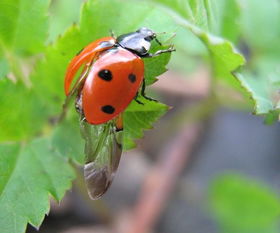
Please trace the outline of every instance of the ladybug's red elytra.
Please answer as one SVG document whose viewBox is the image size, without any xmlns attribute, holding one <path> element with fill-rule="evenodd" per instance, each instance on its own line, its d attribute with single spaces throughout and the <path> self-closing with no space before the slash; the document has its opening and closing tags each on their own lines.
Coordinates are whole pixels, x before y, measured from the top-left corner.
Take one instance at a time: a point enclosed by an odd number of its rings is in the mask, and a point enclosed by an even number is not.
<svg viewBox="0 0 280 233">
<path fill-rule="evenodd" d="M 86 159 L 84 169 L 84 174 L 89 194 L 92 199 L 96 199 L 102 196 L 111 184 L 119 163 L 122 151 L 122 144 L 121 131 L 123 126 L 122 119 L 122 113 L 133 99 L 140 103 L 137 99 L 138 92 L 142 84 L 141 95 L 148 99 L 145 95 L 144 63 L 142 58 L 154 57 L 164 53 L 175 51 L 173 46 L 165 50 L 159 50 L 153 54 L 149 53 L 152 39 L 160 44 L 156 37 L 156 33 L 144 27 L 134 32 L 122 35 L 116 38 L 114 36 L 101 38 L 91 43 L 83 49 L 71 60 L 66 72 L 64 86 L 65 93 L 67 97 L 64 106 L 64 110 L 61 116 L 61 120 L 65 114 L 66 109 L 72 97 L 76 97 L 76 108 L 80 115 L 81 120 L 80 124 L 82 135 L 86 142 L 85 149 Z M 81 74 L 72 86 L 75 76 L 81 68 L 82 70 Z"/>
<path fill-rule="evenodd" d="M 173 47 L 165 50 L 160 50 L 153 54 L 149 53 L 151 45 L 151 41 L 155 39 L 159 43 L 154 32 L 144 27 L 134 32 L 122 35 L 116 38 L 112 37 L 107 37 L 94 41 L 86 47 L 73 58 L 67 69 L 64 86 L 66 95 L 70 95 L 70 87 L 75 75 L 81 66 L 85 65 L 84 70 L 87 74 L 84 80 L 82 80 L 82 87 L 79 93 L 79 99 L 77 107 L 83 112 L 86 120 L 91 124 L 101 124 L 111 120 L 123 112 L 136 95 L 141 85 L 145 86 L 144 79 L 144 63 L 142 58 L 153 57 L 163 53 L 175 51 Z"/>
</svg>

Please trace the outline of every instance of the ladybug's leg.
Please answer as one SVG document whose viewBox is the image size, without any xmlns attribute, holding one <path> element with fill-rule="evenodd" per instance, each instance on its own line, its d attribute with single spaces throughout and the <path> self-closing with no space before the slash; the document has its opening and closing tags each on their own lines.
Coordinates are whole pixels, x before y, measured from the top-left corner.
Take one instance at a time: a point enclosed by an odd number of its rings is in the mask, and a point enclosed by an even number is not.
<svg viewBox="0 0 280 233">
<path fill-rule="evenodd" d="M 146 96 L 145 91 L 146 88 L 145 79 L 143 79 L 141 91 L 141 95 L 146 99 L 152 101 L 158 102 L 158 101 L 150 97 Z"/>
<path fill-rule="evenodd" d="M 137 99 L 139 94 L 137 91 L 135 98 L 134 96 L 134 100 L 139 104 L 143 105 L 145 104 Z"/>
<path fill-rule="evenodd" d="M 176 51 L 176 50 L 173 45 L 169 48 L 164 50 L 159 50 L 154 53 L 153 54 L 149 53 L 143 57 L 154 57 L 164 53 L 168 53 L 171 52 Z"/>
</svg>

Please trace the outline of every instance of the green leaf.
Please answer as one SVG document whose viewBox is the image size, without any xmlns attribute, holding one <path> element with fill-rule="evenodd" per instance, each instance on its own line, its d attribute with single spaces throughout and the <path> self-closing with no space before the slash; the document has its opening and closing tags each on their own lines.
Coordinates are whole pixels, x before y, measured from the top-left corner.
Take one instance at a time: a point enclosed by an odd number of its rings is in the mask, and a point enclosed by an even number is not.
<svg viewBox="0 0 280 233">
<path fill-rule="evenodd" d="M 23 74 L 22 63 L 25 62 L 25 71 L 28 64 L 27 62 L 22 60 L 28 55 L 33 55 L 44 50 L 44 44 L 47 37 L 48 23 L 47 13 L 50 0 L 16 0 L 12 1 L 8 0 L 1 0 L 0 5 L 0 54 L 3 58 L 0 55 L 0 68 L 2 68 L 0 72 L 0 78 L 4 77 L 10 70 L 16 78 L 21 79 L 28 87 L 29 83 Z"/>
<path fill-rule="evenodd" d="M 209 5 L 204 3 L 209 1 L 191 1 L 189 4 L 185 3 L 189 9 L 188 14 L 183 14 L 182 11 L 184 9 L 184 5 L 181 1 L 165 0 L 153 0 L 158 4 L 164 8 L 168 14 L 172 16 L 176 23 L 186 29 L 189 30 L 201 40 L 207 48 L 211 56 L 212 60 L 214 74 L 219 80 L 228 84 L 231 86 L 240 87 L 240 85 L 232 74 L 232 72 L 239 68 L 240 66 L 244 65 L 245 61 L 244 57 L 238 52 L 230 42 L 222 38 L 215 36 L 208 32 L 210 23 L 211 13 Z"/>
<path fill-rule="evenodd" d="M 1 105 L 0 112 L 0 123 L 1 127 L 0 134 L 0 141 L 22 140 L 27 139 L 39 132 L 46 121 L 46 112 L 44 104 L 40 103 L 37 97 L 32 89 L 26 89 L 22 83 L 14 83 L 8 79 L 0 80 L 0 101 Z"/>
<path fill-rule="evenodd" d="M 222 0 L 218 1 L 212 0 L 208 0 L 206 1 L 195 1 L 201 6 L 202 10 L 201 17 L 204 17 L 207 22 L 208 26 L 210 32 L 214 34 L 225 38 L 233 42 L 237 42 L 237 40 L 240 34 L 240 19 L 239 21 L 241 11 L 241 7 L 238 0 Z M 199 26 L 196 22 L 195 25 Z"/>
<path fill-rule="evenodd" d="M 58 115 L 62 109 L 62 105 L 65 98 L 63 85 L 64 77 L 66 70 L 68 64 L 72 56 L 84 46 L 81 42 L 80 35 L 76 26 L 71 26 L 62 38 L 61 36 L 56 42 L 56 43 L 50 46 L 46 50 L 46 54 L 45 58 L 36 66 L 35 71 L 31 76 L 32 81 L 34 89 L 42 103 L 48 103 L 47 107 L 50 115 Z"/>
<path fill-rule="evenodd" d="M 272 123 L 278 119 L 280 107 L 279 104 L 279 93 L 280 83 L 279 58 L 280 47 L 277 39 L 280 35 L 280 30 L 279 26 L 280 18 L 280 3 L 276 0 L 269 0 L 265 2 L 249 1 L 239 1 L 242 8 L 240 23 L 242 34 L 243 44 L 247 49 L 247 55 L 249 58 L 249 66 L 245 67 L 245 71 L 241 74 L 237 74 L 237 77 L 243 87 L 249 92 L 251 97 L 255 103 L 255 114 L 265 115 L 265 123 Z"/>
<path fill-rule="evenodd" d="M 255 102 L 255 113 L 258 114 L 264 114 L 268 113 L 274 109 L 274 105 L 270 99 L 270 95 L 269 90 L 272 87 L 268 87 L 268 83 L 263 79 L 260 77 L 253 76 L 253 75 L 247 72 L 243 73 L 244 74 L 238 73 L 236 75 L 238 79 L 239 79 L 241 83 L 250 93 L 252 97 Z"/>
<path fill-rule="evenodd" d="M 61 0 L 57 1 L 52 1 L 52 3 L 50 9 L 50 18 L 49 41 L 55 41 L 56 37 L 62 33 L 63 32 L 72 24 L 78 22 L 79 18 L 79 15 L 82 2 L 81 0 Z"/>
<path fill-rule="evenodd" d="M 220 35 L 233 42 L 237 42 L 238 38 L 240 34 L 240 22 L 239 18 L 241 13 L 241 7 L 237 0 L 224 0 L 222 5 L 221 2 L 216 2 L 219 6 L 223 5 L 222 9 L 220 9 L 220 18 L 216 21 L 220 23 L 220 33 L 217 35 Z"/>
<path fill-rule="evenodd" d="M 50 1 L 42 0 L 16 0 L 12 1 L 8 0 L 1 0 L 0 5 L 1 12 L 0 13 L 0 41 L 1 41 L 0 45 L 8 49 L 13 52 L 21 52 L 34 53 L 42 50 L 44 46 L 44 42 L 47 35 L 48 24 L 47 21 L 47 12 Z"/>
<path fill-rule="evenodd" d="M 277 39 L 280 37 L 280 29 L 279 25 L 280 21 L 280 4 L 278 0 L 256 1 L 249 0 L 245 1 L 241 0 L 238 0 L 242 8 L 241 15 L 240 24 L 243 36 L 245 41 L 256 55 L 264 54 L 268 52 L 279 56 L 280 46 Z"/>
<path fill-rule="evenodd" d="M 61 200 L 66 190 L 70 188 L 72 179 L 74 178 L 74 173 L 71 167 L 67 164 L 66 160 L 61 157 L 58 152 L 52 149 L 47 139 L 39 139 L 23 146 L 16 144 L 0 145 L 0 166 L 1 170 L 0 187 L 0 217 L 1 233 L 21 233 L 25 231 L 27 223 L 37 227 L 42 223 L 44 217 L 49 211 L 49 197 L 50 195 L 57 200 Z"/>
<path fill-rule="evenodd" d="M 280 110 L 279 101 L 280 76 L 279 63 L 279 58 L 275 56 L 270 56 L 266 57 L 264 56 L 255 61 L 255 67 L 252 71 L 248 69 L 241 74 L 237 74 L 237 77 L 241 83 L 241 85 L 249 91 L 251 96 L 255 103 L 255 109 L 254 113 L 260 115 L 265 115 L 267 119 L 266 123 L 271 123 L 277 120 L 277 116 Z"/>
<path fill-rule="evenodd" d="M 280 200 L 272 191 L 252 180 L 246 179 L 238 175 L 226 175 L 216 179 L 210 189 L 211 193 L 210 194 L 211 203 L 217 218 L 222 228 L 222 232 L 229 233 L 264 233 L 262 232 L 270 233 L 274 233 L 278 232 L 276 224 L 280 213 Z"/>
<path fill-rule="evenodd" d="M 144 104 L 141 105 L 135 101 L 132 102 L 126 110 L 124 114 L 124 121 L 123 144 L 123 149 L 126 150 L 132 149 L 135 145 L 134 139 L 138 139 L 143 137 L 143 131 L 146 129 L 151 129 L 154 122 L 157 120 L 168 111 L 168 106 L 158 102 L 148 100 L 143 97 L 139 97 L 136 99 L 140 101 Z"/>
<path fill-rule="evenodd" d="M 82 139 L 80 132 L 79 123 L 79 121 L 76 116 L 75 119 L 71 120 L 71 121 L 67 119 L 67 120 L 60 124 L 54 131 L 52 137 L 52 144 L 60 153 L 60 154 L 66 158 L 69 158 L 80 164 L 84 164 L 84 142 Z"/>
<path fill-rule="evenodd" d="M 0 56 L 0 79 L 4 78 L 8 73 L 9 69 L 9 67 L 8 62 L 4 58 Z"/>
<path fill-rule="evenodd" d="M 144 59 L 145 69 L 144 77 L 145 79 L 145 83 L 146 85 L 150 85 L 157 81 L 159 79 L 155 78 L 167 71 L 167 69 L 166 67 L 171 57 L 171 53 L 166 53 L 159 56 L 152 58 L 148 58 Z M 151 49 L 151 53 L 153 53 L 159 50 L 164 49 L 166 49 L 170 46 L 159 46 L 158 44 L 154 43 L 153 42 Z"/>
</svg>

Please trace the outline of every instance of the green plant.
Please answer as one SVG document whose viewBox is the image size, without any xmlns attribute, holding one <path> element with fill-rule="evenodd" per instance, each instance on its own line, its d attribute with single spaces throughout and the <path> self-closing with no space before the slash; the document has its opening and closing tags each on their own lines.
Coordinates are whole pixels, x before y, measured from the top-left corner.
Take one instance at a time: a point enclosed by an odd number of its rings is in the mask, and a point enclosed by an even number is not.
<svg viewBox="0 0 280 233">
<path fill-rule="evenodd" d="M 64 73 L 69 60 L 82 48 L 93 40 L 107 35 L 111 29 L 117 34 L 133 31 L 142 26 L 147 26 L 158 32 L 178 32 L 175 42 L 181 64 L 189 63 L 195 55 L 210 60 L 212 75 L 211 93 L 209 97 L 215 105 L 224 104 L 231 105 L 235 100 L 226 94 L 229 89 L 253 99 L 256 114 L 264 115 L 269 124 L 279 116 L 278 90 L 280 77 L 278 63 L 280 48 L 279 43 L 273 38 L 279 38 L 280 7 L 277 0 L 269 0 L 269 2 L 229 0 L 191 0 L 187 1 L 171 0 L 158 0 L 143 2 L 135 2 L 115 0 L 90 0 L 83 4 L 79 22 L 69 27 L 63 35 L 55 39 L 59 31 L 78 15 L 61 17 L 65 19 L 58 28 L 50 27 L 51 36 L 48 38 L 49 25 L 58 15 L 50 20 L 48 14 L 50 1 L 36 0 L 32 1 L 26 0 L 1 0 L 0 5 L 0 174 L 0 220 L 1 232 L 14 233 L 24 232 L 27 222 L 37 227 L 42 223 L 44 216 L 49 210 L 49 194 L 58 200 L 62 198 L 75 176 L 70 160 L 79 164 L 83 164 L 83 143 L 79 133 L 76 116 L 72 111 L 64 122 L 58 125 L 53 124 L 54 119 L 60 114 L 64 99 L 63 86 Z M 132 149 L 135 145 L 134 140 L 143 136 L 143 130 L 150 128 L 155 121 L 167 111 L 167 106 L 160 103 L 148 102 L 142 107 L 133 102 L 125 112 L 124 149 Z M 166 71 L 166 67 L 171 55 L 165 55 L 145 61 L 146 69 L 145 75 L 149 84 L 154 83 L 156 77 Z M 232 44 L 249 47 L 249 63 L 241 73 L 240 67 L 245 64 L 245 59 Z M 251 101 L 247 101 L 239 105 L 252 106 Z M 273 24 L 267 19 L 272 17 L 277 23 Z M 63 7 L 68 7 L 71 13 L 70 4 L 64 3 Z M 250 14 L 251 8 L 260 14 Z M 169 36 L 161 36 L 163 41 Z M 208 57 L 203 45 L 208 51 Z"/>
</svg>

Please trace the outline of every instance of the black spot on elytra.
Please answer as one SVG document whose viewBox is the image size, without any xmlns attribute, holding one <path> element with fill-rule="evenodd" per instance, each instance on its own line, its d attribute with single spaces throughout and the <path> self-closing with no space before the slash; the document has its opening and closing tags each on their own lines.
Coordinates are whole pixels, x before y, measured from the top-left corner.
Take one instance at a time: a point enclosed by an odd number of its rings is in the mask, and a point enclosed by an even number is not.
<svg viewBox="0 0 280 233">
<path fill-rule="evenodd" d="M 110 70 L 104 69 L 102 70 L 101 70 L 98 72 L 98 76 L 102 79 L 106 81 L 111 81 L 113 77 L 112 78 L 112 74 Z"/>
<path fill-rule="evenodd" d="M 109 114 L 113 114 L 115 110 L 115 108 L 113 106 L 109 105 L 105 105 L 101 107 L 101 110 L 105 113 Z"/>
<path fill-rule="evenodd" d="M 132 84 L 133 83 L 136 81 L 136 75 L 132 73 L 130 74 L 129 74 L 128 78 Z"/>
</svg>

